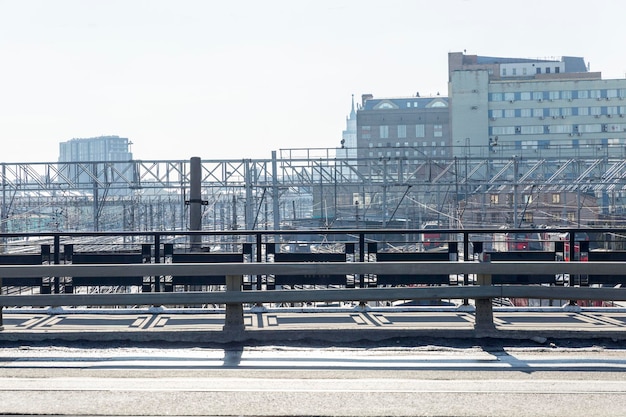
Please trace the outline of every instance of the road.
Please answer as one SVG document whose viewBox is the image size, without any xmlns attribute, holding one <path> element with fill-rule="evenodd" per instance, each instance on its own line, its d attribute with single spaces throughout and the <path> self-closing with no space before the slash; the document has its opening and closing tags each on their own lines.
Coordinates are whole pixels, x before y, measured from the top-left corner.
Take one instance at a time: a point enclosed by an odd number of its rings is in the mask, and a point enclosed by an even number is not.
<svg viewBox="0 0 626 417">
<path fill-rule="evenodd" d="M 589 416 L 623 416 L 626 409 L 626 350 L 619 346 L 526 346 L 510 347 L 498 343 L 461 347 L 416 343 L 412 346 L 309 347 L 287 346 L 233 346 L 225 348 L 167 345 L 151 347 L 146 345 L 126 346 L 89 344 L 43 345 L 0 345 L 0 407 L 2 414 L 119 415 L 358 416 Z"/>
</svg>

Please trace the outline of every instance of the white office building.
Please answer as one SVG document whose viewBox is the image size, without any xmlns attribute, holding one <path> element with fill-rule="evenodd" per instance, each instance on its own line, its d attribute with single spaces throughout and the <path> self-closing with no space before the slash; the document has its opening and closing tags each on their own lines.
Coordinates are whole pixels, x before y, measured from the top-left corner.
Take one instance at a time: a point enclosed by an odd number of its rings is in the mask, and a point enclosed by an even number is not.
<svg viewBox="0 0 626 417">
<path fill-rule="evenodd" d="M 455 156 L 471 155 L 484 157 L 489 155 L 531 157 L 535 156 L 568 158 L 575 157 L 593 158 L 607 156 L 617 157 L 626 156 L 626 79 L 602 79 L 600 72 L 589 72 L 583 58 L 573 57 L 564 57 L 557 59 L 526 59 L 486 57 L 459 53 L 449 53 L 449 82 L 450 116 L 452 139 Z"/>
</svg>

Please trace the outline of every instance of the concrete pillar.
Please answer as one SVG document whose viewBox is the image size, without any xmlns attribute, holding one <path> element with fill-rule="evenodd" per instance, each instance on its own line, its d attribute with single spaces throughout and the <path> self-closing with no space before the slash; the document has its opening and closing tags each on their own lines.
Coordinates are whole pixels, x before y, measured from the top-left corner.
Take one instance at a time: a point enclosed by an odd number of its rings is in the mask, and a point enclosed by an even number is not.
<svg viewBox="0 0 626 417">
<path fill-rule="evenodd" d="M 225 324 L 223 328 L 224 331 L 235 332 L 241 332 L 245 329 L 243 311 L 243 303 L 235 303 L 233 304 L 226 304 L 226 311 Z M 226 278 L 226 291 L 241 291 L 243 277 L 240 275 L 228 275 Z"/>
<path fill-rule="evenodd" d="M 495 327 L 493 317 L 493 313 L 492 298 L 486 299 L 475 299 L 476 306 L 475 313 L 475 331 L 486 332 L 495 330 Z M 477 285 L 484 286 L 492 286 L 492 278 L 491 274 L 477 274 Z M 481 262 L 489 262 L 490 260 L 487 254 L 483 253 L 479 258 Z"/>
</svg>

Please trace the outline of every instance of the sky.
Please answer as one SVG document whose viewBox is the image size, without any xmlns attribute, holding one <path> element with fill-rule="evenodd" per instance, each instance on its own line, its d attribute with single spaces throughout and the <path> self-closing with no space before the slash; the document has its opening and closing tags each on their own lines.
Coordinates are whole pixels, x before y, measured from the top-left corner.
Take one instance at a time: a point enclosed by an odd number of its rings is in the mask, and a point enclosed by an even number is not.
<svg viewBox="0 0 626 417">
<path fill-rule="evenodd" d="M 333 148 L 339 145 L 353 97 L 358 104 L 363 93 L 380 97 L 447 95 L 447 58 L 449 52 L 508 57 L 537 58 L 568 56 L 584 57 L 592 71 L 600 71 L 605 79 L 626 77 L 623 21 L 626 11 L 624 0 L 527 0 L 518 3 L 495 0 L 123 0 L 0 0 L 0 141 L 0 162 L 57 162 L 60 143 L 71 139 L 111 135 L 129 138 L 134 159 L 146 160 L 229 159 L 266 159 L 280 149 Z"/>
</svg>

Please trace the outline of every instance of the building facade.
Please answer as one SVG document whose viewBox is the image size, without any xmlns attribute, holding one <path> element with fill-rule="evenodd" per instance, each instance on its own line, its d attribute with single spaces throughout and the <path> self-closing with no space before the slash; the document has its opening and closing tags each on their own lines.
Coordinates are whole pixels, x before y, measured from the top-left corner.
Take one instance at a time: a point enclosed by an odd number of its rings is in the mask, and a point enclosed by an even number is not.
<svg viewBox="0 0 626 417">
<path fill-rule="evenodd" d="M 532 157 L 537 156 L 581 157 L 624 156 L 624 146 L 626 142 L 626 79 L 602 80 L 600 72 L 589 72 L 582 58 L 574 57 L 540 60 L 486 57 L 459 53 L 450 53 L 448 59 L 449 71 L 450 122 L 455 156 L 473 155 L 485 157 L 492 153 L 504 156 Z"/>
<path fill-rule="evenodd" d="M 128 161 L 132 160 L 132 154 L 130 150 L 131 143 L 128 138 L 122 138 L 118 136 L 101 136 L 92 138 L 75 138 L 65 142 L 60 142 L 59 162 L 76 162 L 97 161 L 102 162 L 107 161 Z"/>
<path fill-rule="evenodd" d="M 362 96 L 362 103 L 357 112 L 357 135 L 358 157 L 363 160 L 374 158 L 403 159 L 408 161 L 418 158 L 444 158 L 452 156 L 448 106 L 448 98 L 441 97 L 422 98 L 418 96 L 407 98 L 386 98 L 376 99 L 371 95 L 367 94 Z"/>
<path fill-rule="evenodd" d="M 96 182 L 100 184 L 109 184 L 122 181 L 120 173 L 128 173 L 132 166 L 133 157 L 130 148 L 131 142 L 126 138 L 122 138 L 118 136 L 102 136 L 91 138 L 77 138 L 61 143 L 59 156 L 60 172 L 77 184 L 86 184 Z M 111 169 L 104 170 L 96 164 L 98 162 L 116 162 L 108 165 Z M 123 195 L 131 193 L 130 187 L 128 190 L 111 190 L 112 194 Z M 90 161 L 94 164 L 84 164 Z"/>
</svg>

